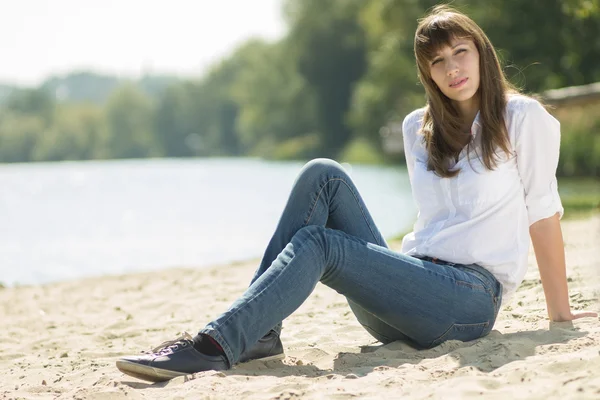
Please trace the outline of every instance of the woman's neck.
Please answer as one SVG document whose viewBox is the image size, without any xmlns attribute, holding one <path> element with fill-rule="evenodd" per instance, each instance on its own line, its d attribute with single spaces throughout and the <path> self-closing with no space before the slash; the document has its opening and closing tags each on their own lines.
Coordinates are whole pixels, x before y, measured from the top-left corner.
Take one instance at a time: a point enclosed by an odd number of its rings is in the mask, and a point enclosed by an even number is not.
<svg viewBox="0 0 600 400">
<path fill-rule="evenodd" d="M 466 133 L 471 131 L 472 125 L 479 111 L 479 99 L 477 95 L 472 98 L 458 103 L 457 106 L 458 110 L 463 122 L 462 127 L 462 131 Z"/>
</svg>

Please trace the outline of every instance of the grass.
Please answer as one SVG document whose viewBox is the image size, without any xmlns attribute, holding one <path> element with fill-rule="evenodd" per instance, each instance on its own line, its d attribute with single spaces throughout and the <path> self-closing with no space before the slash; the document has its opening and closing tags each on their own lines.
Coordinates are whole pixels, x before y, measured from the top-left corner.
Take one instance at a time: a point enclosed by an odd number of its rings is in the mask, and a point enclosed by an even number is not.
<svg viewBox="0 0 600 400">
<path fill-rule="evenodd" d="M 569 219 L 585 218 L 589 217 L 595 213 L 600 212 L 600 180 L 591 178 L 561 178 L 559 181 L 559 191 L 564 209 L 565 209 L 564 218 Z"/>
</svg>

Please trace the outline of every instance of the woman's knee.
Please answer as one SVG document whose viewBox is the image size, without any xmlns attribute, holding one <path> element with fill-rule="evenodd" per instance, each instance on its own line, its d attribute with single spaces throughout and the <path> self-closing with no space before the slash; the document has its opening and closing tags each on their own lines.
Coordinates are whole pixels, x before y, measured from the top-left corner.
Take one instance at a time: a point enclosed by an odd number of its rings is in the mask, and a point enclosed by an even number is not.
<svg viewBox="0 0 600 400">
<path fill-rule="evenodd" d="M 306 179 L 310 180 L 319 179 L 324 176 L 325 177 L 341 176 L 346 173 L 343 167 L 337 162 L 333 160 L 325 158 L 318 158 L 312 160 L 305 164 L 300 173 L 298 179 Z"/>
<path fill-rule="evenodd" d="M 326 261 L 327 255 L 327 247 L 328 235 L 327 228 L 319 225 L 308 225 L 299 229 L 294 235 L 291 242 L 294 246 L 299 248 L 302 247 L 310 248 L 313 255 L 324 262 Z"/>
<path fill-rule="evenodd" d="M 298 240 L 303 243 L 311 241 L 316 242 L 320 240 L 324 235 L 326 228 L 322 226 L 318 225 L 308 225 L 299 229 L 294 235 L 294 239 Z"/>
</svg>

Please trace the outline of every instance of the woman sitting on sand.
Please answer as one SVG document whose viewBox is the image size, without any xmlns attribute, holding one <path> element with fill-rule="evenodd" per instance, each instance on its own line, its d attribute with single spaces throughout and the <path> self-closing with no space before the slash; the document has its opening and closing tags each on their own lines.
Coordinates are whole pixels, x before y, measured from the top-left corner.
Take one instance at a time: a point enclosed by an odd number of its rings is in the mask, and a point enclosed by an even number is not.
<svg viewBox="0 0 600 400">
<path fill-rule="evenodd" d="M 480 27 L 468 17 L 445 6 L 438 6 L 418 24 L 414 47 L 420 81 L 426 90 L 427 104 L 406 117 L 403 124 L 404 146 L 412 190 L 419 212 L 414 231 L 404 237 L 401 252 L 389 250 L 352 181 L 339 164 L 325 159 L 312 160 L 301 170 L 273 236 L 249 288 L 227 310 L 193 337 L 189 336 L 166 343 L 149 354 L 120 358 L 116 366 L 126 374 L 155 382 L 201 371 L 230 369 L 236 363 L 252 360 L 283 358 L 283 347 L 279 338 L 282 322 L 306 300 L 319 281 L 345 296 L 355 316 L 368 332 L 384 344 L 401 339 L 427 349 L 450 339 L 468 341 L 487 335 L 492 329 L 502 301 L 514 293 L 525 275 L 530 237 L 535 250 L 550 319 L 557 322 L 597 315 L 593 313 L 574 314 L 570 309 L 560 217 L 563 213 L 555 176 L 559 153 L 560 124 L 536 100 L 519 94 L 505 79 L 493 46 Z"/>
</svg>

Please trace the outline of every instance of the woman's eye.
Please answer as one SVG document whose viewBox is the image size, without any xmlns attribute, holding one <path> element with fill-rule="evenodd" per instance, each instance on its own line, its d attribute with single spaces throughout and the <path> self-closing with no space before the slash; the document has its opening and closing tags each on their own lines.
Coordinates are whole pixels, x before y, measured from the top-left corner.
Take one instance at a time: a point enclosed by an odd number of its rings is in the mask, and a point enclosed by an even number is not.
<svg viewBox="0 0 600 400">
<path fill-rule="evenodd" d="M 458 49 L 455 54 L 457 54 L 461 53 L 466 52 L 466 49 L 464 48 L 460 48 L 462 49 Z"/>
<path fill-rule="evenodd" d="M 438 59 L 434 60 L 431 64 L 433 66 L 442 61 L 440 60 L 442 59 Z"/>
</svg>

